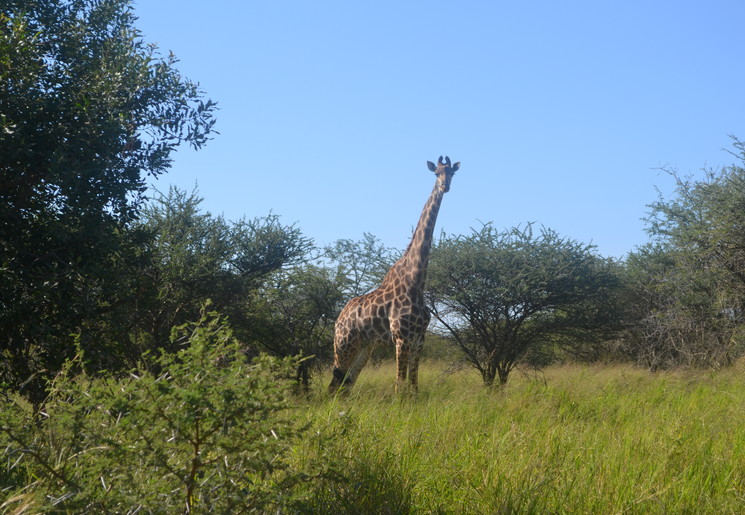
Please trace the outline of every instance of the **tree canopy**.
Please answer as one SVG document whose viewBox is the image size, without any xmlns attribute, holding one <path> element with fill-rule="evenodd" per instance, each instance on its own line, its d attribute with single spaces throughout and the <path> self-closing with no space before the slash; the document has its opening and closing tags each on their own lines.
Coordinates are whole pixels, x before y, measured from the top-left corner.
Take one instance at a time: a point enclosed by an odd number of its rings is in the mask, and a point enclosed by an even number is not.
<svg viewBox="0 0 745 515">
<path fill-rule="evenodd" d="M 745 144 L 734 138 L 734 155 L 742 163 L 704 171 L 703 178 L 682 177 L 676 170 L 666 170 L 675 181 L 676 189 L 671 198 L 660 197 L 651 205 L 647 223 L 652 242 L 631 253 L 627 261 L 627 304 L 636 321 L 625 340 L 625 354 L 651 368 L 679 366 L 726 366 L 745 351 L 745 223 Z"/>
<path fill-rule="evenodd" d="M 540 351 L 544 346 L 573 340 L 586 341 L 607 335 L 615 325 L 609 306 L 611 292 L 618 279 L 607 262 L 596 255 L 592 246 L 561 237 L 554 231 L 543 227 L 537 235 L 529 225 L 500 232 L 489 223 L 465 236 L 442 236 L 433 249 L 429 282 L 429 303 L 435 319 L 463 352 L 466 360 L 480 372 L 485 383 L 490 386 L 496 379 L 501 385 L 507 381 L 509 373 L 532 351 Z"/>
<path fill-rule="evenodd" d="M 324 256 L 344 279 L 346 283 L 344 288 L 347 299 L 367 293 L 379 285 L 385 275 L 396 259 L 398 252 L 394 249 L 385 247 L 375 235 L 365 232 L 360 240 L 356 241 L 349 239 L 340 239 L 324 248 Z"/>
<path fill-rule="evenodd" d="M 145 43 L 134 25 L 135 18 L 129 0 L 75 0 L 63 2 L 44 0 L 9 0 L 0 13 L 0 295 L 0 346 L 3 355 L 2 378 L 16 384 L 43 370 L 56 370 L 71 351 L 62 342 L 72 333 L 79 333 L 86 320 L 106 312 L 119 300 L 121 284 L 129 280 L 125 270 L 137 257 L 136 243 L 123 234 L 144 200 L 145 176 L 162 174 L 170 166 L 172 152 L 182 143 L 200 148 L 212 135 L 216 107 L 195 84 L 178 73 L 175 56 L 161 57 L 154 46 Z"/>
</svg>

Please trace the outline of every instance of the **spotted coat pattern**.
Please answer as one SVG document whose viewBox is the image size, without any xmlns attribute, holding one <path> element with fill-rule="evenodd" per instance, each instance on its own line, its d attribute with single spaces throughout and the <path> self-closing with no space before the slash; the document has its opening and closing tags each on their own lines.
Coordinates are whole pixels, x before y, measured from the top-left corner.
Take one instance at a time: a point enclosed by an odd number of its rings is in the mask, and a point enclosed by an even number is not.
<svg viewBox="0 0 745 515">
<path fill-rule="evenodd" d="M 343 309 L 336 321 L 334 345 L 335 354 L 333 375 L 329 390 L 333 393 L 343 386 L 352 386 L 377 345 L 394 344 L 396 349 L 397 371 L 397 390 L 405 383 L 407 376 L 414 391 L 418 389 L 418 365 L 425 332 L 431 317 L 423 298 L 429 256 L 436 220 L 444 194 L 448 191 L 453 174 L 458 170 L 460 163 L 450 164 L 450 159 L 440 157 L 436 166 L 431 162 L 426 163 L 436 176 L 436 183 L 425 205 L 409 246 L 402 257 L 392 266 L 378 288 L 367 294 L 351 299 Z"/>
</svg>

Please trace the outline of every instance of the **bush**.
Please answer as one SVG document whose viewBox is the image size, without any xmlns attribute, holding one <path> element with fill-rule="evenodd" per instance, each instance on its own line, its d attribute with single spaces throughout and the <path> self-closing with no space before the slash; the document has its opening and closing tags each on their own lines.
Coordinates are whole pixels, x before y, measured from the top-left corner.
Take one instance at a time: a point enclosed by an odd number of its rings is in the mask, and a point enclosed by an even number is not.
<svg viewBox="0 0 745 515">
<path fill-rule="evenodd" d="M 138 512 L 237 512 L 288 508 L 299 500 L 293 497 L 293 486 L 306 478 L 305 474 L 288 466 L 287 449 L 304 428 L 290 418 L 289 392 L 297 362 L 291 359 L 279 360 L 262 355 L 249 363 L 228 327 L 217 315 L 203 313 L 201 321 L 175 329 L 171 339 L 183 346 L 177 353 L 160 355 L 155 361 L 157 371 L 135 370 L 122 379 L 107 375 L 92 377 L 82 372 L 83 356 L 79 353 L 52 382 L 50 394 L 43 408 L 37 411 L 17 396 L 11 396 L 0 426 L 0 444 L 4 450 L 6 466 L 0 476 L 11 485 L 2 492 L 7 497 L 1 507 L 17 513 L 54 511 L 127 513 Z"/>
</svg>

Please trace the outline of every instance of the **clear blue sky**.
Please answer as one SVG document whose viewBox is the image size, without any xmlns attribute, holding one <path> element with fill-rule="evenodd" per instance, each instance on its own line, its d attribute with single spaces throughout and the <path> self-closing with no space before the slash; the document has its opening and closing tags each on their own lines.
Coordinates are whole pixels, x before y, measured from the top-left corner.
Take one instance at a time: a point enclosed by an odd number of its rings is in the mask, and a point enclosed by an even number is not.
<svg viewBox="0 0 745 515">
<path fill-rule="evenodd" d="M 443 154 L 463 163 L 440 210 L 437 232 L 464 233 L 490 220 L 500 229 L 534 221 L 582 242 L 596 244 L 601 255 L 619 257 L 648 240 L 641 219 L 659 189 L 672 192 L 672 179 L 655 169 L 666 165 L 686 174 L 733 162 L 729 134 L 745 139 L 745 4 L 742 0 L 585 2 L 417 1 L 334 2 L 141 0 L 134 5 L 145 40 L 177 55 L 181 72 L 200 85 L 220 107 L 216 129 L 221 133 L 201 151 L 179 150 L 171 171 L 156 182 L 163 192 L 172 184 L 189 191 L 197 184 L 206 210 L 232 220 L 275 213 L 287 224 L 294 222 L 319 245 L 372 232 L 388 246 L 404 249 L 435 179 L 424 163 Z"/>
</svg>

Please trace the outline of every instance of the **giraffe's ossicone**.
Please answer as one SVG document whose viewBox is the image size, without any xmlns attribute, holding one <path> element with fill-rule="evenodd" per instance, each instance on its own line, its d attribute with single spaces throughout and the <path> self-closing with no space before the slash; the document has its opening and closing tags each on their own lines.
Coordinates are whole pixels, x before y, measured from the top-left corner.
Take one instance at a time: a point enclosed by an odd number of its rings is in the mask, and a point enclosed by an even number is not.
<svg viewBox="0 0 745 515">
<path fill-rule="evenodd" d="M 436 183 L 425 205 L 409 246 L 400 259 L 391 267 L 378 288 L 367 294 L 351 299 L 341 311 L 335 326 L 333 375 L 329 389 L 332 393 L 343 387 L 352 385 L 377 345 L 394 344 L 396 349 L 397 371 L 397 389 L 405 383 L 407 376 L 414 391 L 418 389 L 418 365 L 424 337 L 430 318 L 429 312 L 424 302 L 424 291 L 428 262 L 436 220 L 444 193 L 449 191 L 451 179 L 461 163 L 451 164 L 449 157 L 440 156 L 437 165 L 428 161 L 427 166 L 436 174 Z"/>
</svg>

